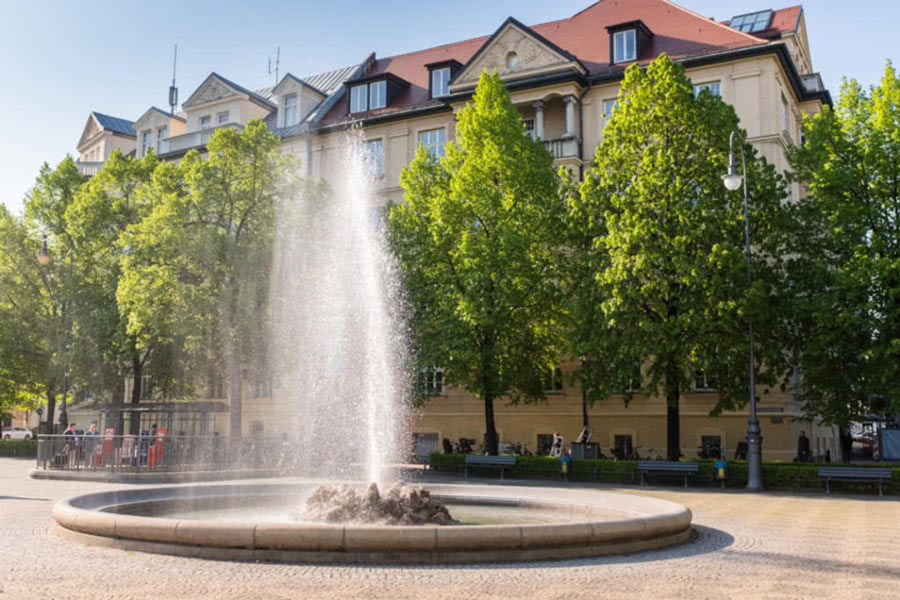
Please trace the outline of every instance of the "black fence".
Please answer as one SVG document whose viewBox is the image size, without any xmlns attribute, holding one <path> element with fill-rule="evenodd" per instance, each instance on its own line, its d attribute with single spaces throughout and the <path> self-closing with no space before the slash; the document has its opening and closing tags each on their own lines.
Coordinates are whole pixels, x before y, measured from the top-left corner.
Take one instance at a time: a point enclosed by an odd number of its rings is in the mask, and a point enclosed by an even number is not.
<svg viewBox="0 0 900 600">
<path fill-rule="evenodd" d="M 293 445 L 282 439 L 160 436 L 142 435 L 43 435 L 37 441 L 37 468 L 48 470 L 83 470 L 121 472 L 168 472 L 237 469 L 283 469 L 286 473 L 294 470 L 297 451 Z"/>
</svg>

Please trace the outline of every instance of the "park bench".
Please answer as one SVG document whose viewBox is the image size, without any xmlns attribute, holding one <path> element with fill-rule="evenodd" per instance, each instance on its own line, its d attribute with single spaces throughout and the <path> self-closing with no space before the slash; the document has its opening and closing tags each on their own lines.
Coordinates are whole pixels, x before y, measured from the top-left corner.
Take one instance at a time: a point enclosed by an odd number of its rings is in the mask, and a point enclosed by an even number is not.
<svg viewBox="0 0 900 600">
<path fill-rule="evenodd" d="M 485 455 L 465 454 L 465 475 L 467 478 L 469 467 L 487 467 L 500 469 L 500 478 L 503 479 L 504 469 L 515 467 L 516 463 L 516 456 L 491 456 Z"/>
<path fill-rule="evenodd" d="M 830 481 L 870 483 L 877 483 L 880 497 L 882 494 L 882 486 L 884 482 L 890 482 L 892 479 L 892 471 L 888 468 L 869 468 L 847 467 L 829 467 L 823 466 L 818 468 L 818 475 L 819 479 L 824 479 L 826 484 L 826 494 L 830 494 Z"/>
<path fill-rule="evenodd" d="M 637 461 L 637 469 L 641 475 L 641 485 L 646 485 L 647 473 L 671 473 L 683 475 L 684 479 L 684 486 L 688 488 L 688 477 L 699 473 L 699 464 L 695 462 L 646 461 Z"/>
</svg>

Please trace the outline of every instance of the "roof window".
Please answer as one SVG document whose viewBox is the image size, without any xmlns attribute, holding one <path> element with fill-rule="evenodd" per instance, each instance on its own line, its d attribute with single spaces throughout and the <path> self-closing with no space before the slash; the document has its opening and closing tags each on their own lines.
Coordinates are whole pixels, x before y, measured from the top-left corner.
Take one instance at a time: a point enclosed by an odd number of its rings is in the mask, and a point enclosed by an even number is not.
<svg viewBox="0 0 900 600">
<path fill-rule="evenodd" d="M 769 28 L 774 14 L 772 10 L 767 10 L 733 17 L 729 23 L 731 27 L 746 33 L 755 33 L 763 31 Z"/>
</svg>

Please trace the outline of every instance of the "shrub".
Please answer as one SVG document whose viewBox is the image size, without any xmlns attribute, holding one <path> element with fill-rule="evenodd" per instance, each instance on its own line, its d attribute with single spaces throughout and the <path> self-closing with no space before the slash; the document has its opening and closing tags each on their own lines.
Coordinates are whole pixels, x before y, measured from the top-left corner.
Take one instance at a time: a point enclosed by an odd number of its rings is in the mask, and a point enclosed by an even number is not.
<svg viewBox="0 0 900 600">
<path fill-rule="evenodd" d="M 0 457 L 22 457 L 37 458 L 37 440 L 0 440 Z"/>
</svg>

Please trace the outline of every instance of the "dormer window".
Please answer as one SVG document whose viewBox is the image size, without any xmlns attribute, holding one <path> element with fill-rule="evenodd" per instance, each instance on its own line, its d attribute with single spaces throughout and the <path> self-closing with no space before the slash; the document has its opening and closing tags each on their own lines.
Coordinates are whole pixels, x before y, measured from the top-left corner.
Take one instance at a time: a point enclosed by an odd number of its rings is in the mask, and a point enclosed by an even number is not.
<svg viewBox="0 0 900 600">
<path fill-rule="evenodd" d="M 369 109 L 372 110 L 386 107 L 387 91 L 387 86 L 386 81 L 377 81 L 369 84 Z"/>
<path fill-rule="evenodd" d="M 443 67 L 445 68 L 434 69 L 431 73 L 432 93 L 432 97 L 439 97 L 449 95 L 449 82 L 451 75 L 451 71 L 449 67 Z"/>
<path fill-rule="evenodd" d="M 297 116 L 297 94 L 293 94 L 286 97 L 284 101 L 284 126 L 288 127 L 296 124 Z"/>
<path fill-rule="evenodd" d="M 649 49 L 650 44 L 653 34 L 640 20 L 636 20 L 607 27 L 610 37 L 610 64 L 621 64 L 640 60 Z"/>
<path fill-rule="evenodd" d="M 614 51 L 613 63 L 617 63 L 628 62 L 636 60 L 636 39 L 637 37 L 635 28 L 630 30 L 620 31 L 614 33 L 613 45 Z"/>
<path fill-rule="evenodd" d="M 351 87 L 350 110 L 351 113 L 360 112 L 364 112 L 368 110 L 368 85 L 359 85 Z"/>
</svg>

